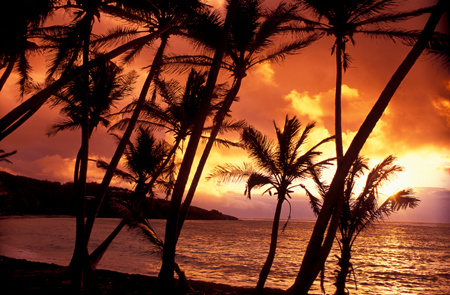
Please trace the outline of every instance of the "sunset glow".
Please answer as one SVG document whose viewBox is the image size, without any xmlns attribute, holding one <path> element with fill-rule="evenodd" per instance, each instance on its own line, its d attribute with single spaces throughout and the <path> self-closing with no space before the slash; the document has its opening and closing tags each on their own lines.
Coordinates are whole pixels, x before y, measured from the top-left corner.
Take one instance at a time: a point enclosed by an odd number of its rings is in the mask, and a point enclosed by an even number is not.
<svg viewBox="0 0 450 295">
<path fill-rule="evenodd" d="M 362 154 L 371 159 L 372 166 L 391 154 L 398 157 L 397 163 L 405 168 L 394 181 L 383 187 L 383 193 L 386 197 L 406 187 L 417 188 L 417 195 L 426 209 L 432 202 L 440 210 L 450 210 L 450 73 L 439 61 L 424 56 L 415 65 L 404 81 L 363 149 Z M 293 56 L 289 56 L 279 64 L 264 63 L 249 71 L 238 94 L 239 100 L 233 105 L 231 114 L 234 120 L 243 119 L 274 139 L 273 122 L 282 123 L 286 115 L 299 117 L 303 126 L 312 121 L 316 121 L 316 128 L 311 137 L 310 145 L 334 133 L 334 121 L 335 65 L 331 50 L 333 42 L 331 38 L 324 38 Z M 51 138 L 44 135 L 50 126 L 59 116 L 58 109 L 51 109 L 46 104 L 30 120 L 1 142 L 0 148 L 6 151 L 18 150 L 17 154 L 10 158 L 13 164 L 1 162 L 0 169 L 14 174 L 60 182 L 72 182 L 75 158 L 80 142 L 80 132 L 63 132 Z M 344 150 L 348 146 L 385 85 L 410 48 L 400 44 L 393 44 L 386 40 L 358 38 L 355 45 L 347 48 L 352 60 L 350 68 L 344 73 L 343 98 L 343 132 Z M 193 204 L 209 209 L 216 209 L 227 214 L 247 217 L 272 217 L 275 201 L 268 196 L 256 196 L 252 201 L 244 198 L 244 183 L 219 186 L 202 178 Z M 247 159 L 247 154 L 235 148 L 214 148 L 203 174 L 204 178 L 217 165 L 227 163 L 241 163 Z M 110 159 L 115 149 L 115 140 L 101 128 L 92 136 L 90 158 Z M 0 118 L 22 101 L 18 94 L 17 75 L 13 75 L 0 93 Z M 140 75 L 133 95 L 137 97 L 145 75 L 141 66 L 147 66 L 153 54 L 153 50 L 146 50 L 132 66 Z M 32 76 L 36 82 L 44 82 L 46 60 L 35 55 Z M 450 222 L 450 217 L 436 221 L 432 213 L 424 214 L 419 204 L 420 219 L 406 213 L 400 218 L 417 221 Z M 100 182 L 104 174 L 91 163 L 89 167 L 89 181 Z M 314 218 L 307 208 L 293 208 L 293 218 Z M 326 144 L 322 150 L 324 158 L 335 157 L 334 144 Z M 297 202 L 304 204 L 306 199 L 303 191 L 299 190 L 294 193 Z M 225 1 L 221 0 L 206 1 L 218 9 L 223 9 Z M 419 30 L 423 27 L 425 20 L 419 19 L 412 24 Z M 439 201 L 426 192 L 439 191 Z M 224 73 L 221 82 L 229 82 L 229 73 Z M 228 134 L 229 139 L 238 140 L 238 134 Z M 126 183 L 115 181 L 112 185 L 131 186 Z M 333 169 L 324 174 L 331 180 Z M 275 1 L 265 1 L 269 4 Z"/>
</svg>

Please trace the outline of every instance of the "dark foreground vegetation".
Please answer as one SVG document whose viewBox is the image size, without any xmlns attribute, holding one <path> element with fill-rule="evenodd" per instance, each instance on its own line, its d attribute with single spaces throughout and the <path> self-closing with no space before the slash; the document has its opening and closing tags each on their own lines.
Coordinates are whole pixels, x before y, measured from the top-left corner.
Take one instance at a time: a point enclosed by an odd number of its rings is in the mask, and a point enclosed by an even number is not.
<svg viewBox="0 0 450 295">
<path fill-rule="evenodd" d="M 66 215 L 75 216 L 75 209 L 72 205 L 75 199 L 73 183 L 64 183 L 54 182 L 13 175 L 0 170 L 0 215 L 8 216 L 13 215 Z M 167 218 L 169 207 L 169 201 L 157 198 L 149 199 L 148 197 L 145 213 L 146 218 L 157 219 L 163 219 Z M 189 211 L 187 218 L 193 220 L 237 220 L 235 216 L 226 215 L 216 210 L 206 210 L 198 207 L 192 206 Z M 108 198 L 110 200 L 127 197 L 133 192 L 124 188 L 114 187 L 110 187 Z M 102 207 L 99 213 L 99 217 L 119 217 L 114 209 L 112 202 L 107 202 Z M 100 186 L 96 183 L 89 183 L 87 187 L 87 195 L 93 195 L 95 190 Z"/>
<path fill-rule="evenodd" d="M 21 260 L 4 257 L 0 257 L 0 274 L 4 283 L 3 288 L 5 294 L 25 294 L 29 295 L 42 294 L 46 294 L 50 295 L 55 294 L 74 294 L 67 268 L 58 265 Z M 141 275 L 121 273 L 107 270 L 96 270 L 96 277 L 100 290 L 107 294 L 115 295 L 148 294 L 153 294 L 152 290 L 156 285 L 157 278 Z M 188 294 L 253 294 L 253 288 L 235 287 L 227 285 L 198 281 L 193 281 L 189 281 L 190 286 Z M 264 294 L 277 294 L 284 293 L 280 290 L 272 289 L 266 289 Z"/>
</svg>

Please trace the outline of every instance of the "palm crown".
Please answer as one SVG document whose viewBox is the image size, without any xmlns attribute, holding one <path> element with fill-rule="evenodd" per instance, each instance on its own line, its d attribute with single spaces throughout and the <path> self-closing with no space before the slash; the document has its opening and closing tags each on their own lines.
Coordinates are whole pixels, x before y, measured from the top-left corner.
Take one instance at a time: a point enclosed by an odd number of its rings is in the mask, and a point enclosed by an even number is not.
<svg viewBox="0 0 450 295">
<path fill-rule="evenodd" d="M 319 168 L 326 164 L 328 161 L 314 163 L 314 159 L 322 153 L 316 150 L 321 145 L 331 140 L 332 136 L 323 140 L 304 153 L 302 153 L 302 148 L 315 124 L 311 123 L 306 126 L 302 132 L 301 128 L 301 124 L 295 116 L 291 120 L 286 116 L 283 131 L 274 123 L 277 138 L 276 142 L 271 140 L 255 129 L 251 127 L 244 129 L 241 138 L 243 148 L 248 152 L 254 166 L 250 164 L 245 163 L 241 166 L 229 164 L 222 166 L 218 166 L 209 177 L 217 178 L 219 182 L 240 181 L 246 178 L 246 188 L 245 193 L 250 199 L 252 189 L 269 185 L 268 192 L 274 189 L 282 198 L 286 193 L 289 197 L 290 189 L 295 180 L 306 178 L 309 174 L 309 169 L 313 166 Z"/>
</svg>

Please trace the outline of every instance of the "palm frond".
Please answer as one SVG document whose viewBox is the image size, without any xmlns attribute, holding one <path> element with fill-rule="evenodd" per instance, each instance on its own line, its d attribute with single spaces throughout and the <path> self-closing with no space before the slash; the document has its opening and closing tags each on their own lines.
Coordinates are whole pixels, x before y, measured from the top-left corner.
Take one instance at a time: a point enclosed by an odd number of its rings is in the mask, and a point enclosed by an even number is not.
<svg viewBox="0 0 450 295">
<path fill-rule="evenodd" d="M 294 41 L 289 42 L 285 42 L 273 49 L 265 55 L 262 56 L 252 62 L 249 67 L 259 64 L 267 62 L 283 62 L 286 56 L 298 54 L 301 50 L 309 46 L 314 42 L 321 38 L 324 35 L 319 33 L 309 34 L 306 38 L 298 38 Z"/>
<path fill-rule="evenodd" d="M 142 32 L 136 27 L 123 26 L 119 26 L 112 29 L 110 29 L 104 34 L 97 35 L 96 38 L 91 41 L 91 45 L 97 48 L 109 47 L 110 46 L 115 46 L 122 43 L 128 42 L 142 34 Z"/>
<path fill-rule="evenodd" d="M 420 201 L 420 200 L 414 197 L 415 193 L 412 189 L 405 189 L 396 193 L 388 198 L 387 202 L 390 203 L 386 206 L 390 206 L 390 211 L 395 212 L 400 210 L 404 210 L 408 208 L 412 209 L 417 207 Z M 379 207 L 383 207 L 383 204 L 382 206 Z"/>
<path fill-rule="evenodd" d="M 15 150 L 11 152 L 5 152 L 4 150 L 0 149 L 0 162 L 3 162 L 12 163 L 8 158 L 13 155 L 17 153 L 17 150 Z"/>
<path fill-rule="evenodd" d="M 384 13 L 370 17 L 360 21 L 356 21 L 355 23 L 357 26 L 372 25 L 384 25 L 396 22 L 403 21 L 431 12 L 432 7 L 425 7 L 419 9 L 405 12 L 393 13 Z"/>
<path fill-rule="evenodd" d="M 377 165 L 369 172 L 365 186 L 365 191 L 370 191 L 376 189 L 380 187 L 385 183 L 391 180 L 396 177 L 397 173 L 403 171 L 403 169 L 401 166 L 393 164 L 397 157 L 391 155 L 387 157 L 381 162 Z"/>
<path fill-rule="evenodd" d="M 420 200 L 414 197 L 414 191 L 411 189 L 403 189 L 388 198 L 384 203 L 369 214 L 366 217 L 357 229 L 357 233 L 361 232 L 368 226 L 376 221 L 381 220 L 388 217 L 392 214 L 400 210 L 405 210 L 408 208 L 412 209 L 418 206 Z"/>
<path fill-rule="evenodd" d="M 222 184 L 226 183 L 233 182 L 237 183 L 245 180 L 251 176 L 254 172 L 255 174 L 255 169 L 251 165 L 247 163 L 243 163 L 242 165 L 230 164 L 220 165 L 215 167 L 213 171 L 205 178 L 208 180 L 215 179 L 218 184 Z"/>
<path fill-rule="evenodd" d="M 257 172 L 253 172 L 248 178 L 246 184 L 246 188 L 244 192 L 245 196 L 246 194 L 249 199 L 251 199 L 251 191 L 256 188 L 260 188 L 266 185 L 274 184 L 273 183 L 273 181 L 271 177 L 261 174 Z"/>
<path fill-rule="evenodd" d="M 305 185 L 301 184 L 300 186 L 304 189 L 309 199 L 309 203 L 313 211 L 317 217 L 320 212 L 322 203 L 319 198 L 315 197 L 307 188 Z M 321 185 L 322 187 L 322 184 Z"/>
<path fill-rule="evenodd" d="M 241 136 L 242 143 L 245 150 L 249 152 L 251 158 L 255 160 L 256 164 L 263 169 L 270 170 L 273 174 L 278 174 L 278 169 L 275 164 L 276 162 L 276 154 L 274 149 L 275 145 L 273 141 L 269 139 L 260 132 L 252 127 L 249 127 L 244 129 Z"/>
<path fill-rule="evenodd" d="M 441 64 L 445 65 L 449 70 L 450 66 L 450 36 L 449 34 L 445 34 L 435 33 L 433 37 L 430 41 L 427 47 L 426 52 L 441 61 Z"/>
<path fill-rule="evenodd" d="M 151 243 L 156 246 L 159 252 L 161 253 L 163 249 L 164 244 L 162 240 L 158 236 L 150 224 L 146 219 L 142 217 L 141 213 L 131 206 L 126 204 L 122 202 L 123 203 L 115 203 L 115 208 L 117 213 L 123 218 L 124 218 L 129 228 L 136 231 L 142 235 Z"/>
<path fill-rule="evenodd" d="M 134 177 L 129 173 L 120 169 L 116 169 L 114 172 L 114 177 L 124 180 L 130 183 L 132 183 L 136 181 L 136 178 Z M 106 171 L 109 167 L 109 163 L 101 159 L 96 159 L 95 161 L 97 168 L 99 168 Z"/>
<path fill-rule="evenodd" d="M 182 74 L 192 70 L 192 66 L 200 70 L 208 70 L 212 62 L 212 58 L 204 55 L 177 55 L 175 56 L 167 56 L 164 58 L 162 68 L 169 73 L 178 73 Z"/>
</svg>

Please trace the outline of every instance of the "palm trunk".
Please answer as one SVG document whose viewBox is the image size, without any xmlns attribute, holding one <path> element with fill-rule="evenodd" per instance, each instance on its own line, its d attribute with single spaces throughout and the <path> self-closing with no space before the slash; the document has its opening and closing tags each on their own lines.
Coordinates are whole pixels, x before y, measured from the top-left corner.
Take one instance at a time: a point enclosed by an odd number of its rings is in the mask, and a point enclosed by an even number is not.
<svg viewBox="0 0 450 295">
<path fill-rule="evenodd" d="M 90 254 L 90 258 L 91 264 L 93 269 L 96 269 L 98 264 L 112 242 L 117 236 L 126 224 L 126 219 L 122 219 L 120 223 L 118 225 L 104 241 Z"/>
<path fill-rule="evenodd" d="M 205 87 L 204 98 L 198 117 L 195 122 L 177 178 L 172 195 L 166 225 L 164 249 L 163 250 L 163 262 L 158 277 L 158 282 L 159 290 L 162 292 L 173 287 L 174 283 L 174 273 L 175 257 L 177 238 L 177 232 L 181 202 L 193 162 L 210 106 L 211 99 L 215 86 L 221 65 L 222 60 L 227 42 L 228 36 L 234 16 L 234 12 L 237 5 L 237 0 L 233 0 L 229 6 L 227 15 L 225 21 L 223 35 L 220 41 L 220 44 L 214 55 L 213 60 Z"/>
<path fill-rule="evenodd" d="M 19 127 L 33 115 L 46 102 L 48 98 L 62 87 L 83 73 L 103 63 L 116 57 L 142 43 L 145 43 L 157 38 L 171 27 L 171 23 L 168 23 L 165 27 L 153 33 L 143 37 L 138 38 L 125 44 L 120 46 L 106 54 L 92 60 L 88 63 L 70 71 L 70 73 L 63 74 L 60 78 L 22 103 L 0 119 L 0 141 Z"/>
<path fill-rule="evenodd" d="M 16 55 L 9 58 L 8 62 L 7 66 L 0 79 L 0 91 L 1 91 L 7 80 L 12 72 L 13 71 L 16 60 Z"/>
<path fill-rule="evenodd" d="M 76 240 L 73 254 L 70 266 L 72 273 L 72 284 L 76 290 L 82 290 L 85 281 L 90 289 L 94 283 L 93 271 L 90 263 L 85 232 L 85 205 L 86 187 L 88 166 L 89 140 L 90 131 L 89 124 L 89 72 L 85 72 L 83 78 L 82 119 L 82 130 L 81 147 L 79 153 L 79 172 L 75 171 L 75 177 L 74 182 L 77 182 L 75 186 L 76 194 Z M 84 34 L 83 59 L 83 64 L 87 64 L 89 57 L 89 49 L 90 27 L 87 27 Z"/>
<path fill-rule="evenodd" d="M 153 79 L 160 68 L 162 63 L 163 54 L 167 44 L 169 36 L 165 35 L 161 37 L 161 43 L 154 58 L 151 69 L 145 81 L 131 118 L 119 144 L 118 145 L 102 181 L 99 191 L 96 196 L 97 203 L 95 208 L 90 216 L 88 216 L 86 223 L 86 231 L 87 241 L 89 239 L 94 223 L 96 217 L 102 204 L 108 188 L 118 164 L 133 132 L 141 111 L 144 105 L 149 88 Z"/>
<path fill-rule="evenodd" d="M 278 200 L 274 217 L 271 236 L 271 240 L 269 252 L 266 260 L 260 273 L 255 292 L 255 294 L 262 294 L 263 289 L 273 263 L 276 251 L 278 234 L 279 224 L 282 206 L 284 199 L 284 194 L 280 194 Z"/>
<path fill-rule="evenodd" d="M 335 295 L 345 295 L 347 294 L 345 290 L 346 283 L 347 277 L 348 277 L 350 268 L 351 250 L 349 241 L 345 239 L 343 239 L 342 244 L 341 256 L 339 261 L 338 263 L 339 269 L 337 275 L 335 284 L 336 288 L 336 290 Z"/>
<path fill-rule="evenodd" d="M 343 195 L 338 193 L 343 190 L 345 178 L 349 171 L 352 164 L 356 159 L 370 134 L 386 108 L 397 89 L 425 48 L 432 35 L 437 24 L 443 13 L 445 5 L 445 0 L 440 0 L 434 8 L 430 17 L 420 37 L 402 63 L 391 78 L 374 106 L 351 143 L 334 177 L 315 225 L 303 259 L 302 264 L 294 284 L 288 291 L 292 294 L 306 294 L 317 276 L 331 249 L 339 222 L 341 212 Z M 333 218 L 327 226 L 331 216 Z M 327 235 L 323 238 L 327 230 Z"/>
<path fill-rule="evenodd" d="M 203 152 L 192 181 L 188 192 L 182 206 L 179 219 L 177 233 L 177 240 L 181 232 L 182 227 L 186 218 L 196 190 L 202 174 L 205 165 L 210 153 L 221 127 L 226 115 L 230 109 L 232 104 L 236 97 L 241 85 L 243 75 L 236 79 L 236 82 L 232 88 L 227 95 L 224 102 L 222 106 L 219 110 L 214 120 L 214 126 L 209 137 L 206 145 Z"/>
<path fill-rule="evenodd" d="M 342 60 L 343 42 L 341 37 L 338 37 L 336 45 L 336 66 L 337 74 L 336 72 L 335 106 L 335 134 L 336 154 L 338 166 L 341 161 L 342 161 L 343 155 L 342 129 Z"/>
</svg>

